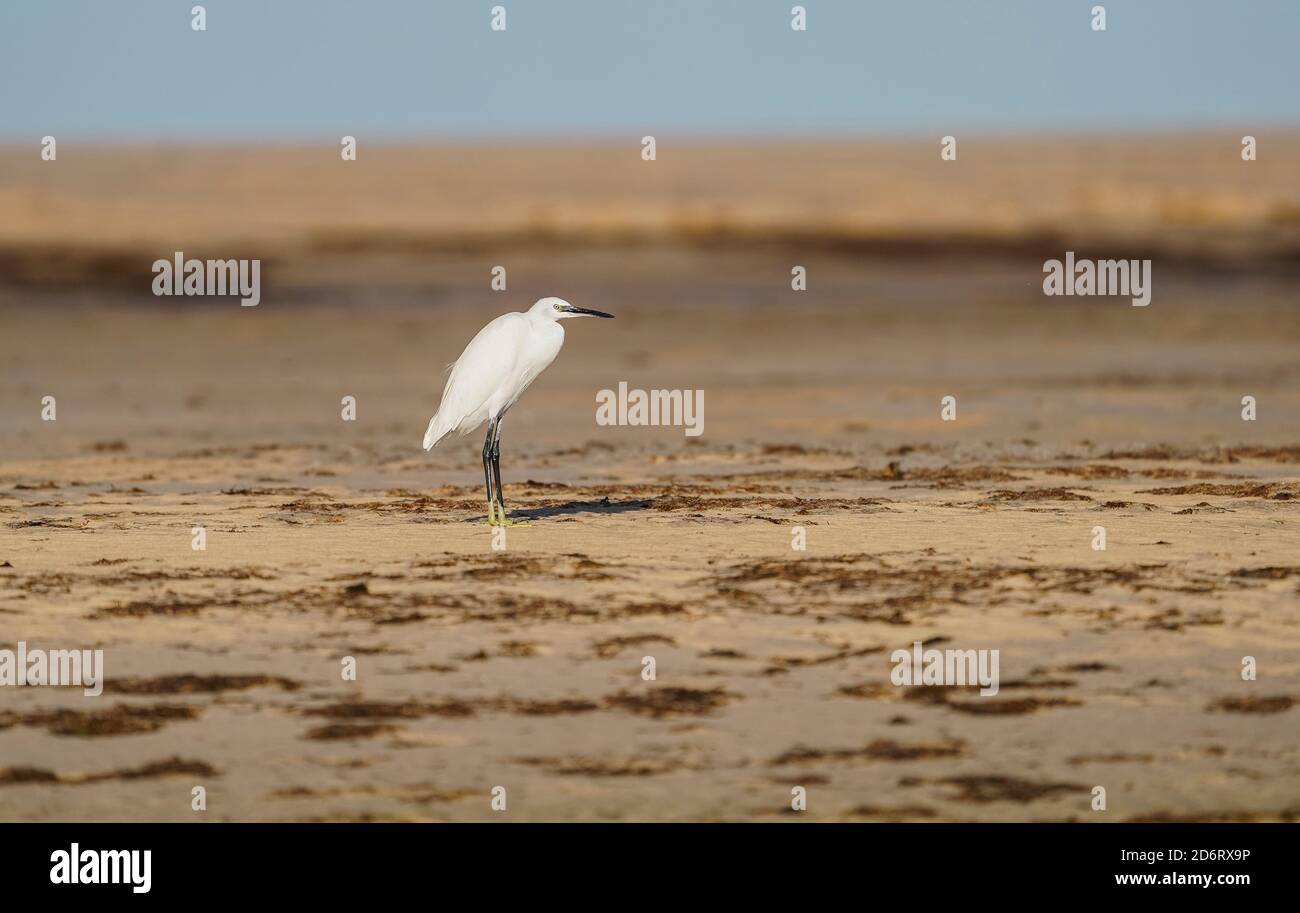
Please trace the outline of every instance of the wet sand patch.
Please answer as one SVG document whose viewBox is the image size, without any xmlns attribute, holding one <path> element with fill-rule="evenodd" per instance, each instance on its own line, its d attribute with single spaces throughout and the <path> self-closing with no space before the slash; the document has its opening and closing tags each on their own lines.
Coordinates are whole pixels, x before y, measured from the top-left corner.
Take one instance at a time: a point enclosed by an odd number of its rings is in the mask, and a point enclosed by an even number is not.
<svg viewBox="0 0 1300 913">
<path fill-rule="evenodd" d="M 966 743 L 960 740 L 947 740 L 917 743 L 905 743 L 881 739 L 858 748 L 823 748 L 796 746 L 770 760 L 768 765 L 779 766 L 827 761 L 836 762 L 861 760 L 878 761 L 911 761 L 961 757 L 966 751 Z"/>
<path fill-rule="evenodd" d="M 36 784 L 65 785 L 78 785 L 118 780 L 129 781 L 179 776 L 213 777 L 221 774 L 206 762 L 182 759 L 176 755 L 165 760 L 150 762 L 135 767 L 88 773 L 60 773 L 42 768 L 26 767 L 10 767 L 0 768 L 0 786 Z"/>
<path fill-rule="evenodd" d="M 1027 803 L 1047 798 L 1058 798 L 1073 794 L 1088 797 L 1090 786 L 1066 782 L 1038 781 L 999 775 L 978 775 L 945 777 L 928 780 L 908 778 L 905 785 L 916 786 L 926 782 L 954 787 L 953 800 L 958 802 L 977 803 L 1010 802 Z"/>
</svg>

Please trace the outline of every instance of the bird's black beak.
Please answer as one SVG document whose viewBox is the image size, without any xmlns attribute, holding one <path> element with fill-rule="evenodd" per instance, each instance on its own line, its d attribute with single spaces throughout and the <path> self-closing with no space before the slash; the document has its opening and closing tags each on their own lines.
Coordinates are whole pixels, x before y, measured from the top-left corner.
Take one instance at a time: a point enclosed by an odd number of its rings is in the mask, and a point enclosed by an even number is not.
<svg viewBox="0 0 1300 913">
<path fill-rule="evenodd" d="M 570 305 L 560 308 L 566 312 L 581 315 L 613 319 L 614 315 L 602 311 Z"/>
</svg>

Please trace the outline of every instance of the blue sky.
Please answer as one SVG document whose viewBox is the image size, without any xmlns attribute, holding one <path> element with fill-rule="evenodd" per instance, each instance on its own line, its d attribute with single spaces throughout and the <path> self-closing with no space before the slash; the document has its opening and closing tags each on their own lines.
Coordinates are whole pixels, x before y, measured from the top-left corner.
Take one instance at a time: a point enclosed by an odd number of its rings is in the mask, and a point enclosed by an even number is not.
<svg viewBox="0 0 1300 913">
<path fill-rule="evenodd" d="M 371 138 L 578 137 L 656 134 L 727 135 L 882 134 L 1172 128 L 1212 125 L 1300 125 L 1300 0 L 806 0 L 808 31 L 791 31 L 788 0 L 209 0 L 207 32 L 190 30 L 190 0 L 1 0 L 0 5 L 0 140 L 21 141 L 48 134 L 113 139 L 277 140 L 354 134 Z M 499 2 L 508 12 L 507 32 L 489 30 L 490 8 Z M 1107 32 L 1092 32 L 1090 8 L 1099 1 L 1107 8 Z"/>
</svg>

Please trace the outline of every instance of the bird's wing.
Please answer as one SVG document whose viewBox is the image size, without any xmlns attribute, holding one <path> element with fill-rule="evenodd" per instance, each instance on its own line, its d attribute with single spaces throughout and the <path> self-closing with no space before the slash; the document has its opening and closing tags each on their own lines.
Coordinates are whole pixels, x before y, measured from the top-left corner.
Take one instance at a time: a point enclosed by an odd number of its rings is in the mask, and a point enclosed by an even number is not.
<svg viewBox="0 0 1300 913">
<path fill-rule="evenodd" d="M 431 419 L 424 438 L 424 449 L 431 449 L 438 441 L 456 429 L 467 434 L 488 417 L 484 412 L 472 424 L 464 424 L 488 405 L 494 394 L 498 394 L 518 373 L 517 364 L 528 337 L 528 320 L 522 313 L 511 313 L 499 317 L 488 323 L 470 342 L 452 367 L 438 411 Z"/>
<path fill-rule="evenodd" d="M 507 404 L 507 408 L 519 399 L 537 378 L 555 359 L 564 341 L 564 330 L 557 322 L 549 325 L 550 332 L 537 332 L 529 334 L 525 340 L 514 392 Z"/>
</svg>

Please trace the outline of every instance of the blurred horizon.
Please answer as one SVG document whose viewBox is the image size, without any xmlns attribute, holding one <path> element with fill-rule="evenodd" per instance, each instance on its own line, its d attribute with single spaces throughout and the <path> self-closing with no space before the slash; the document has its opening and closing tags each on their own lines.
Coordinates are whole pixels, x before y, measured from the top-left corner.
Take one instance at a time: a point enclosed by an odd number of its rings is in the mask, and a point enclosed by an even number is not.
<svg viewBox="0 0 1300 913">
<path fill-rule="evenodd" d="M 547 3 L 505 0 L 507 31 L 490 30 L 490 1 L 430 4 L 409 0 L 364 4 L 295 1 L 206 3 L 207 31 L 191 31 L 190 3 L 145 0 L 127 5 L 66 1 L 0 6 L 0 81 L 19 88 L 0 97 L 0 144 L 29 143 L 45 135 L 103 143 L 282 144 L 354 135 L 368 143 L 585 142 L 634 136 L 718 139 L 909 137 L 967 133 L 987 136 L 1196 132 L 1228 125 L 1272 130 L 1300 127 L 1300 61 L 1291 40 L 1300 30 L 1300 3 L 1265 0 L 1225 8 L 1209 0 L 1106 1 L 1107 31 L 1091 31 L 1091 2 L 1013 0 L 987 5 L 948 0 L 892 4 L 807 1 L 807 32 L 792 32 L 789 0 L 602 4 L 593 0 Z"/>
<path fill-rule="evenodd" d="M 974 127 L 957 132 L 956 137 L 964 147 L 977 143 L 1052 142 L 1064 141 L 1129 142 L 1151 139 L 1198 141 L 1217 136 L 1234 145 L 1247 133 L 1262 139 L 1291 142 L 1300 136 L 1300 120 L 1244 123 L 1226 121 L 1203 125 L 1167 125 L 1159 126 L 1121 125 L 1098 128 L 1054 127 L 982 130 Z M 292 134 L 257 136 L 85 135 L 58 133 L 59 151 L 74 148 L 120 151 L 171 149 L 183 151 L 326 151 L 337 157 L 342 134 Z M 815 146 L 824 148 L 870 146 L 877 147 L 921 145 L 938 150 L 942 137 L 933 131 L 914 129 L 894 132 L 844 132 L 772 134 L 757 132 L 658 132 L 653 134 L 660 152 L 669 147 L 742 147 L 748 144 L 776 147 Z M 532 145 L 542 148 L 628 148 L 639 155 L 641 135 L 602 133 L 564 135 L 538 134 L 430 135 L 377 133 L 356 136 L 359 149 L 407 150 L 488 148 L 509 150 Z M 0 153 L 29 154 L 35 145 L 39 153 L 41 136 L 14 137 L 0 134 Z"/>
</svg>

